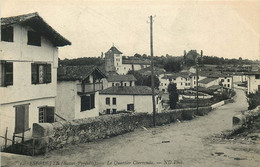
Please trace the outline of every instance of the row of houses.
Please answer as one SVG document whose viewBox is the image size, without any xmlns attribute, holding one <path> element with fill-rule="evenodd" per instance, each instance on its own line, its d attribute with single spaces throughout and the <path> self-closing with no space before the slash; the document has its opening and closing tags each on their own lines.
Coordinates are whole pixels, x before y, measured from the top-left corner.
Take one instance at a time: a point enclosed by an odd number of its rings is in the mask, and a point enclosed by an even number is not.
<svg viewBox="0 0 260 167">
<path fill-rule="evenodd" d="M 1 97 L 0 101 L 1 121 L 1 136 L 5 136 L 6 131 L 9 139 L 18 136 L 30 136 L 32 132 L 32 127 L 33 123 L 51 123 L 58 119 L 70 120 L 74 119 L 98 116 L 104 114 L 110 114 L 127 111 L 134 112 L 152 112 L 152 92 L 150 88 L 145 86 L 135 86 L 136 79 L 131 75 L 120 75 L 113 73 L 107 74 L 103 72 L 98 68 L 94 66 L 77 66 L 58 67 L 58 48 L 71 45 L 71 42 L 57 32 L 49 25 L 36 13 L 28 14 L 5 18 L 1 18 L 1 44 L 0 53 L 1 57 L 0 66 L 0 76 L 1 84 L 0 91 Z M 126 73 L 127 69 L 139 69 L 148 67 L 146 63 L 138 63 L 132 60 L 122 60 L 122 55 L 113 46 L 106 54 L 113 55 L 113 62 L 116 68 L 111 69 L 106 70 L 112 72 L 116 69 L 116 72 L 122 73 Z M 156 96 L 156 111 L 160 112 L 161 99 L 157 91 Z M 119 53 L 120 61 L 117 61 L 118 54 Z M 118 53 L 112 54 L 114 51 Z"/>
</svg>

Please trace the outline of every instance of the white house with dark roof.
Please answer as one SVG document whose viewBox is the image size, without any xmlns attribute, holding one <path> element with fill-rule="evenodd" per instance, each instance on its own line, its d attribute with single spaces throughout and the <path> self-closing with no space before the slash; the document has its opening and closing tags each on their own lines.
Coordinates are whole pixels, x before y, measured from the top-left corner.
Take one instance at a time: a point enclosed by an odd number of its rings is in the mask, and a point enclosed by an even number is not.
<svg viewBox="0 0 260 167">
<path fill-rule="evenodd" d="M 198 82 L 198 86 L 206 88 L 208 88 L 215 85 L 219 85 L 219 79 L 217 78 L 205 78 L 199 81 Z"/>
<path fill-rule="evenodd" d="M 124 111 L 143 112 L 152 113 L 153 111 L 152 98 L 152 91 L 150 87 L 144 86 L 124 87 L 126 86 L 116 86 L 114 87 L 110 87 L 101 91 L 100 92 L 100 111 L 101 113 L 110 114 L 116 113 L 119 111 Z M 155 96 L 156 108 L 156 112 L 161 112 L 162 108 L 161 99 L 158 94 L 157 92 Z"/>
<path fill-rule="evenodd" d="M 0 63 L 0 91 L 1 97 L 0 101 L 1 119 L 1 135 L 4 136 L 7 128 L 8 128 L 8 132 L 7 136 L 10 140 L 13 136 L 31 136 L 33 122 L 34 123 L 53 122 L 55 118 L 55 102 L 57 87 L 58 50 L 58 47 L 69 45 L 72 43 L 62 36 L 50 26 L 36 13 L 32 13 L 6 18 L 1 18 L 1 37 L 0 52 L 1 56 Z"/>
<path fill-rule="evenodd" d="M 66 66 L 64 67 L 59 67 L 58 70 L 57 96 L 56 101 L 56 112 L 66 120 L 72 120 L 81 118 L 94 117 L 99 115 L 99 91 L 103 90 L 103 86 L 102 79 L 106 77 L 96 66 Z"/>
<path fill-rule="evenodd" d="M 104 89 L 109 88 L 107 87 L 118 86 L 135 86 L 135 81 L 137 81 L 135 77 L 132 74 L 124 75 L 110 74 L 112 75 L 107 75 L 107 77 L 103 79 L 103 85 Z"/>
<path fill-rule="evenodd" d="M 128 58 L 123 58 L 123 53 L 120 51 L 114 46 L 112 46 L 105 54 L 105 68 L 106 72 L 116 71 L 118 74 L 127 74 L 128 71 L 135 70 L 139 70 L 143 68 L 149 67 L 151 63 L 150 61 L 146 59 Z"/>
<path fill-rule="evenodd" d="M 256 91 L 260 91 L 260 72 L 249 72 L 248 74 L 247 72 L 248 78 L 248 94 L 251 93 L 255 93 Z"/>
</svg>

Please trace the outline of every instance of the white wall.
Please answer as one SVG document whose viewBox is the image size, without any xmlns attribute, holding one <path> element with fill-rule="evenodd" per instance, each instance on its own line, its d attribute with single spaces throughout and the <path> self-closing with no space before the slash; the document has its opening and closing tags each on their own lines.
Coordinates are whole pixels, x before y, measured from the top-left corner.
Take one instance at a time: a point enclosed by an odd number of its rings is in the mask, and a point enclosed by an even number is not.
<svg viewBox="0 0 260 167">
<path fill-rule="evenodd" d="M 198 83 L 199 86 L 207 88 L 214 85 L 219 85 L 219 82 L 217 78 L 216 80 L 214 80 L 206 84 L 204 83 Z"/>
<path fill-rule="evenodd" d="M 248 93 L 256 93 L 254 92 L 258 91 L 258 85 L 260 85 L 260 79 L 256 79 L 255 76 L 256 75 L 248 75 Z"/>
<path fill-rule="evenodd" d="M 39 108 L 37 107 L 46 106 L 50 106 L 54 107 L 55 105 L 55 98 L 42 98 L 44 99 L 39 99 L 35 100 L 25 101 L 17 103 L 13 103 L 1 105 L 1 115 L 0 113 L 1 121 L 1 136 L 3 136 L 5 135 L 6 127 L 8 127 L 8 138 L 11 139 L 13 135 L 15 126 L 15 110 L 14 106 L 19 105 L 26 104 L 30 103 L 29 108 L 29 128 L 31 128 L 29 131 L 26 131 L 25 136 L 31 136 L 32 132 L 32 128 L 33 123 L 39 123 Z M 8 144 L 11 144 L 9 141 Z M 0 141 L 3 142 L 3 140 Z"/>
<path fill-rule="evenodd" d="M 219 80 L 220 83 L 222 79 L 223 81 L 222 83 L 223 87 L 231 89 L 233 88 L 233 77 L 220 77 Z"/>
<path fill-rule="evenodd" d="M 112 109 L 117 109 L 117 111 L 127 110 L 127 104 L 134 104 L 135 112 L 146 112 L 151 113 L 153 112 L 152 103 L 152 96 L 150 95 L 110 95 L 100 94 L 100 110 L 101 112 L 107 110 L 105 109 L 110 109 L 112 113 Z M 158 108 L 158 112 L 161 112 L 161 102 L 159 99 L 159 104 L 155 107 Z M 106 99 L 107 97 L 110 98 L 110 105 L 106 105 Z M 112 98 L 116 98 L 116 105 L 113 105 L 112 100 Z M 157 97 L 156 95 L 156 97 L 155 100 Z"/>
<path fill-rule="evenodd" d="M 58 81 L 57 85 L 57 89 L 56 106 L 56 113 L 61 116 L 67 120 L 73 120 L 75 117 L 75 101 L 77 94 L 77 86 L 76 86 L 78 82 L 76 81 Z"/>
</svg>

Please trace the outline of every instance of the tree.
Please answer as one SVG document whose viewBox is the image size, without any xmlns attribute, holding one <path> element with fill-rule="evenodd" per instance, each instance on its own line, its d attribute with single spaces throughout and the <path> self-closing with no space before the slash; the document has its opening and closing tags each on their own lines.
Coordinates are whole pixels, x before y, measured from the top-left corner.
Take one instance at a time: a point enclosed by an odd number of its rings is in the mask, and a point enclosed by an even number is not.
<svg viewBox="0 0 260 167">
<path fill-rule="evenodd" d="M 170 83 L 168 86 L 169 97 L 169 101 L 170 107 L 171 109 L 175 109 L 178 101 L 179 101 L 179 95 L 177 90 L 176 83 Z"/>
<path fill-rule="evenodd" d="M 250 110 L 255 109 L 259 104 L 260 106 L 260 91 L 255 92 L 257 93 L 250 93 L 248 96 L 248 102 L 249 106 L 248 109 Z"/>
<path fill-rule="evenodd" d="M 157 89 L 159 89 L 160 82 L 158 78 L 159 77 L 154 76 L 154 87 Z M 152 79 L 151 75 L 147 77 L 146 82 L 146 86 L 152 87 L 151 86 L 151 77 Z"/>
<path fill-rule="evenodd" d="M 135 83 L 135 84 L 140 86 L 145 85 L 146 82 L 145 79 L 139 72 L 135 71 L 131 70 L 133 71 L 128 71 L 127 75 L 128 74 L 132 74 L 137 80 Z"/>
</svg>

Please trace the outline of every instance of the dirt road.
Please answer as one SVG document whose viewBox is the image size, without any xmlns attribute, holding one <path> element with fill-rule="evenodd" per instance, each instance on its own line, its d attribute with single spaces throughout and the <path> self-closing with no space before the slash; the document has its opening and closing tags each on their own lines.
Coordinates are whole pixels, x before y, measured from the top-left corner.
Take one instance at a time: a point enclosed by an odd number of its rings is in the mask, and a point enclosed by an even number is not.
<svg viewBox="0 0 260 167">
<path fill-rule="evenodd" d="M 49 164 L 39 164 L 36 166 L 49 166 L 50 162 L 54 166 L 141 166 L 188 166 L 199 167 L 204 166 L 208 167 L 233 166 L 260 166 L 260 141 L 236 141 L 220 139 L 214 137 L 223 131 L 232 129 L 232 116 L 242 111 L 247 109 L 247 104 L 245 95 L 242 90 L 236 90 L 237 94 L 235 98 L 235 102 L 223 106 L 213 111 L 208 115 L 202 117 L 198 117 L 193 120 L 158 127 L 149 129 L 139 129 L 133 132 L 108 139 L 67 147 L 61 150 L 53 151 L 44 156 L 23 158 L 17 158 L 15 163 L 9 156 L 1 156 L 6 165 L 9 161 L 11 166 L 18 165 L 24 160 L 26 166 L 33 162 L 49 162 Z"/>
</svg>

